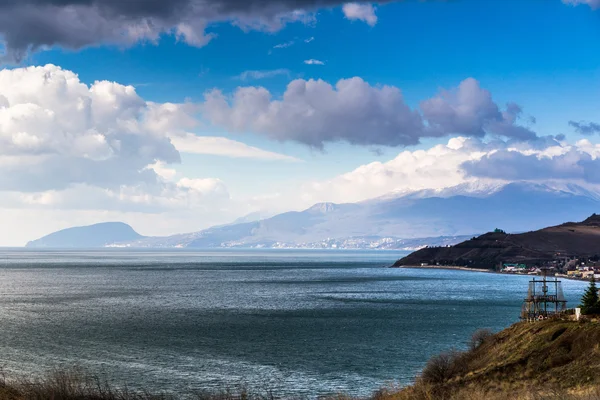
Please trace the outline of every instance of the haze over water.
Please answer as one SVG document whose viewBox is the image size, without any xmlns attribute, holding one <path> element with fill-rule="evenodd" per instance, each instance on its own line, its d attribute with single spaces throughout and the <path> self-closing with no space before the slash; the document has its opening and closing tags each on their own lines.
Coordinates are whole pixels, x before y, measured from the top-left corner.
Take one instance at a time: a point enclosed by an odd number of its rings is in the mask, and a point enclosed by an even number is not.
<svg viewBox="0 0 600 400">
<path fill-rule="evenodd" d="M 396 252 L 306 251 L 214 251 L 210 252 L 168 251 L 43 251 L 3 250 L 0 254 L 0 364 L 10 373 L 36 373 L 76 365 L 108 377 L 116 383 L 153 390 L 179 391 L 232 388 L 244 385 L 259 391 L 271 390 L 280 395 L 314 396 L 338 392 L 365 395 L 387 383 L 408 384 L 430 356 L 448 348 L 464 346 L 472 332 L 485 326 L 497 331 L 517 321 L 529 277 L 442 270 L 384 269 L 404 253 Z M 562 287 L 571 307 L 579 300 L 586 283 L 565 280 Z"/>
</svg>

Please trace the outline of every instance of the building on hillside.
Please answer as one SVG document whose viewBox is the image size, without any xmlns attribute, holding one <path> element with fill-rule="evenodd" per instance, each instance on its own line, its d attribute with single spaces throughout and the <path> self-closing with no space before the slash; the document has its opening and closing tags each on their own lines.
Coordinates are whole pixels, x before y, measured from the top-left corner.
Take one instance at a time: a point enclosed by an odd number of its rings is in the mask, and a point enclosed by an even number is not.
<svg viewBox="0 0 600 400">
<path fill-rule="evenodd" d="M 582 275 L 582 273 L 580 271 L 576 270 L 569 270 L 571 271 L 567 271 L 567 276 L 570 277 L 581 277 Z"/>
<path fill-rule="evenodd" d="M 595 272 L 592 268 L 592 270 L 585 270 L 581 272 L 581 274 L 582 278 L 586 279 L 590 279 L 595 276 Z"/>
<path fill-rule="evenodd" d="M 511 273 L 515 273 L 519 272 L 523 273 L 529 271 L 528 266 L 524 264 L 510 263 L 504 263 L 502 266 L 501 272 Z"/>
</svg>

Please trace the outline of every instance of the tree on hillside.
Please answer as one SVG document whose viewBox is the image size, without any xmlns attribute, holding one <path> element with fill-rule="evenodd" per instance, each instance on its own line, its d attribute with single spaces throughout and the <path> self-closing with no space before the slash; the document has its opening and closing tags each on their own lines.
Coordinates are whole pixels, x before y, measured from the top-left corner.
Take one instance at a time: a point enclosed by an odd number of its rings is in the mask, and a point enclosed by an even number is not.
<svg viewBox="0 0 600 400">
<path fill-rule="evenodd" d="M 592 277 L 591 281 L 582 298 L 580 307 L 582 314 L 586 315 L 591 314 L 600 314 L 600 305 L 599 301 L 598 290 L 594 278 Z"/>
</svg>

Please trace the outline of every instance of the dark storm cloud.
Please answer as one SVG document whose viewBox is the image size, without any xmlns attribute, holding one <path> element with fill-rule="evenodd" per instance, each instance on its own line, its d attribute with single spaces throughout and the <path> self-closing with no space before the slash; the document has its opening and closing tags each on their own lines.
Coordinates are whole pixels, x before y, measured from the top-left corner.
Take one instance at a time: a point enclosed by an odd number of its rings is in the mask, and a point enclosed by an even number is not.
<svg viewBox="0 0 600 400">
<path fill-rule="evenodd" d="M 77 49 L 85 46 L 103 43 L 130 44 L 142 40 L 157 40 L 159 35 L 164 32 L 173 32 L 189 44 L 199 46 L 206 44 L 211 38 L 204 35 L 204 28 L 208 23 L 218 21 L 234 21 L 239 25 L 255 29 L 276 30 L 295 16 L 285 15 L 297 10 L 310 11 L 323 7 L 335 6 L 344 3 L 338 0 L 139 0 L 1 0 L 0 5 L 0 34 L 4 41 L 5 52 L 13 59 L 18 59 L 31 50 L 35 50 L 45 46 L 59 46 Z M 391 2 L 395 0 L 384 0 L 379 3 Z"/>
</svg>

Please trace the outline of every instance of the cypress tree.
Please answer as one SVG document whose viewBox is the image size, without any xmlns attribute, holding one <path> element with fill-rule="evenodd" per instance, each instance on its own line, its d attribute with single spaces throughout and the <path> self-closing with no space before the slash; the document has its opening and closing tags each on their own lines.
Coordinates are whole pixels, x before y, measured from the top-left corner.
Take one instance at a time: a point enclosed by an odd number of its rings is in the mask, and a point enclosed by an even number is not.
<svg viewBox="0 0 600 400">
<path fill-rule="evenodd" d="M 582 298 L 580 307 L 582 314 L 586 315 L 589 314 L 596 314 L 600 312 L 600 308 L 598 292 L 594 278 L 592 277 L 591 281 Z"/>
</svg>

